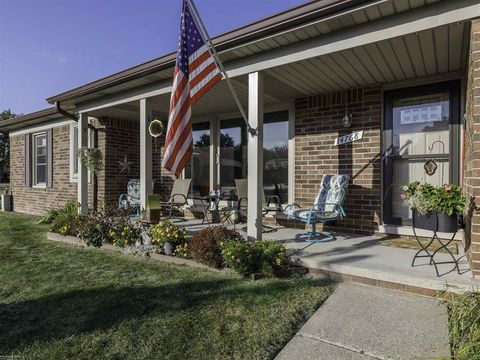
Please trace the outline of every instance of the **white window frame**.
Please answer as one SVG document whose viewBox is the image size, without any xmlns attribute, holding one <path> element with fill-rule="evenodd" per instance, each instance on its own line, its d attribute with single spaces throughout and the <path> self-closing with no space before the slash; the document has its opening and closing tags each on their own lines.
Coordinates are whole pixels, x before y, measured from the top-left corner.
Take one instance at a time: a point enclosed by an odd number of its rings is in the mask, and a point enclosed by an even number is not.
<svg viewBox="0 0 480 360">
<path fill-rule="evenodd" d="M 42 136 L 46 137 L 45 138 L 46 147 L 45 145 L 46 157 L 45 168 L 46 176 L 48 176 L 47 172 L 48 172 L 50 158 L 49 160 L 48 155 L 48 146 L 49 146 L 46 132 L 40 132 L 32 134 L 32 187 L 35 188 L 42 188 L 42 189 L 46 188 L 47 183 L 47 179 L 44 180 L 46 181 L 41 183 L 37 182 L 37 153 L 36 138 Z"/>
<path fill-rule="evenodd" d="M 70 182 L 74 183 L 78 182 L 78 167 L 77 169 L 77 173 L 74 172 L 74 164 L 77 163 L 78 165 L 78 157 L 74 156 L 78 148 L 78 143 L 77 141 L 77 148 L 75 148 L 75 138 L 78 140 L 78 131 L 76 137 L 75 136 L 75 128 L 79 128 L 77 122 L 70 125 L 70 163 L 69 169 L 70 167 Z M 93 144 L 93 137 L 94 133 L 89 127 L 88 132 L 88 148 Z M 88 182 L 92 181 L 91 180 L 91 173 L 89 170 L 88 175 Z"/>
</svg>

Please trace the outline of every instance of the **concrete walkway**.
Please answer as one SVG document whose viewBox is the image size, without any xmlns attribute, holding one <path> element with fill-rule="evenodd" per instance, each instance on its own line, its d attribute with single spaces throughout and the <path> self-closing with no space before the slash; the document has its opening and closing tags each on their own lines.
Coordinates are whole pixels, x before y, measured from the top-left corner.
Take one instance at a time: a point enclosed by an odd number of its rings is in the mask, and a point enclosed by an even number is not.
<svg viewBox="0 0 480 360">
<path fill-rule="evenodd" d="M 282 360 L 300 359 L 304 360 L 317 359 L 419 359 L 450 358 L 447 323 L 447 308 L 439 304 L 438 300 L 372 287 L 347 283 L 341 283 L 335 291 L 317 311 L 278 355 L 275 359 Z"/>
</svg>

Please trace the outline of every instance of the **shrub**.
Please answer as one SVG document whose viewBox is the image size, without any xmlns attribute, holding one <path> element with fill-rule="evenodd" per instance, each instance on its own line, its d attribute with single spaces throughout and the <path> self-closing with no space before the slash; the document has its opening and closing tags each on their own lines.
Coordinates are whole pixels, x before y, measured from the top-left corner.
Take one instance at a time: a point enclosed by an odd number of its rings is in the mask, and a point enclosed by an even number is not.
<svg viewBox="0 0 480 360">
<path fill-rule="evenodd" d="M 242 241 L 238 242 L 232 241 L 227 241 L 223 247 L 223 255 L 225 264 L 242 275 L 247 276 L 254 273 L 261 273 L 267 276 L 273 276 L 275 272 L 284 268 L 286 260 L 285 251 L 285 247 L 281 244 L 275 241 L 258 241 L 252 242 Z"/>
<path fill-rule="evenodd" d="M 50 209 L 52 210 L 48 210 L 46 214 L 42 216 L 38 222 L 38 224 L 52 224 L 56 218 L 57 218 L 60 211 L 61 210 L 55 209 Z"/>
<path fill-rule="evenodd" d="M 64 208 L 59 210 L 52 222 L 50 227 L 50 231 L 59 233 L 62 235 L 69 235 L 76 236 L 78 233 L 78 222 L 79 218 L 77 202 L 75 201 L 71 201 L 66 204 Z"/>
<path fill-rule="evenodd" d="M 92 211 L 87 215 L 80 215 L 78 223 L 78 234 L 82 239 L 88 246 L 93 245 L 91 246 L 99 247 L 106 243 L 112 243 L 113 239 L 110 235 L 110 230 L 112 226 L 112 219 L 101 212 L 96 211 Z"/>
<path fill-rule="evenodd" d="M 224 242 L 229 241 L 235 242 L 243 240 L 240 234 L 233 230 L 229 230 L 222 226 L 217 226 L 215 227 L 208 227 L 194 234 L 189 243 L 189 247 L 191 255 L 195 260 L 206 265 L 217 268 L 222 268 L 224 265 L 222 253 L 222 246 Z"/>
<path fill-rule="evenodd" d="M 449 313 L 449 330 L 451 346 L 453 353 L 455 359 L 480 359 L 480 292 L 469 292 L 461 295 L 455 295 L 453 299 L 448 303 Z"/>
<path fill-rule="evenodd" d="M 186 238 L 186 232 L 185 227 L 181 227 L 175 224 L 169 220 L 165 220 L 151 228 L 150 232 L 152 236 L 152 244 L 156 245 L 163 246 L 165 242 L 170 242 L 173 246 L 180 245 L 184 243 Z"/>
</svg>

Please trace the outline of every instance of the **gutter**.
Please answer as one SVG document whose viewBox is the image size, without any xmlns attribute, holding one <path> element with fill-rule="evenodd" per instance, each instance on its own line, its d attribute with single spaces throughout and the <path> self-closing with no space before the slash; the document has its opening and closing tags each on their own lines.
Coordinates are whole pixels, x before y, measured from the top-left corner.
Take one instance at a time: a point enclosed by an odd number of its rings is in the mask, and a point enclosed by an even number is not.
<svg viewBox="0 0 480 360">
<path fill-rule="evenodd" d="M 61 108 L 61 106 L 60 101 L 55 101 L 54 105 L 57 112 L 65 117 L 73 120 L 77 122 L 78 122 L 78 117 L 68 112 Z"/>
</svg>

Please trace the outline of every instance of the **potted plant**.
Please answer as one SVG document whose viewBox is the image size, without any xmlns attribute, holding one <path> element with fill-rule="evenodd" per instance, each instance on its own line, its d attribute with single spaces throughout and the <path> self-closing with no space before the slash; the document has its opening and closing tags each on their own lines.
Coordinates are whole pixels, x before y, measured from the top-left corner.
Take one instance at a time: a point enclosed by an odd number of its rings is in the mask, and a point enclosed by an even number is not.
<svg viewBox="0 0 480 360">
<path fill-rule="evenodd" d="M 186 231 L 184 227 L 180 227 L 169 220 L 165 220 L 151 228 L 152 244 L 162 246 L 166 255 L 172 255 L 174 250 L 176 246 L 183 243 L 186 237 Z"/>
<path fill-rule="evenodd" d="M 424 185 L 417 181 L 404 185 L 402 189 L 403 191 L 402 197 L 404 205 L 412 209 L 414 227 L 434 231 L 451 233 L 456 232 L 461 223 L 461 218 L 467 202 L 460 186 L 449 184 L 443 186 L 437 187 L 427 183 L 425 184 Z"/>
<path fill-rule="evenodd" d="M 9 188 L 5 188 L 2 195 L 1 196 L 1 209 L 4 211 L 12 211 L 12 196 L 10 192 Z"/>
<path fill-rule="evenodd" d="M 86 168 L 94 174 L 98 174 L 103 168 L 103 156 L 101 150 L 97 148 L 82 147 L 77 150 L 77 154 L 82 164 L 84 164 Z"/>
</svg>

